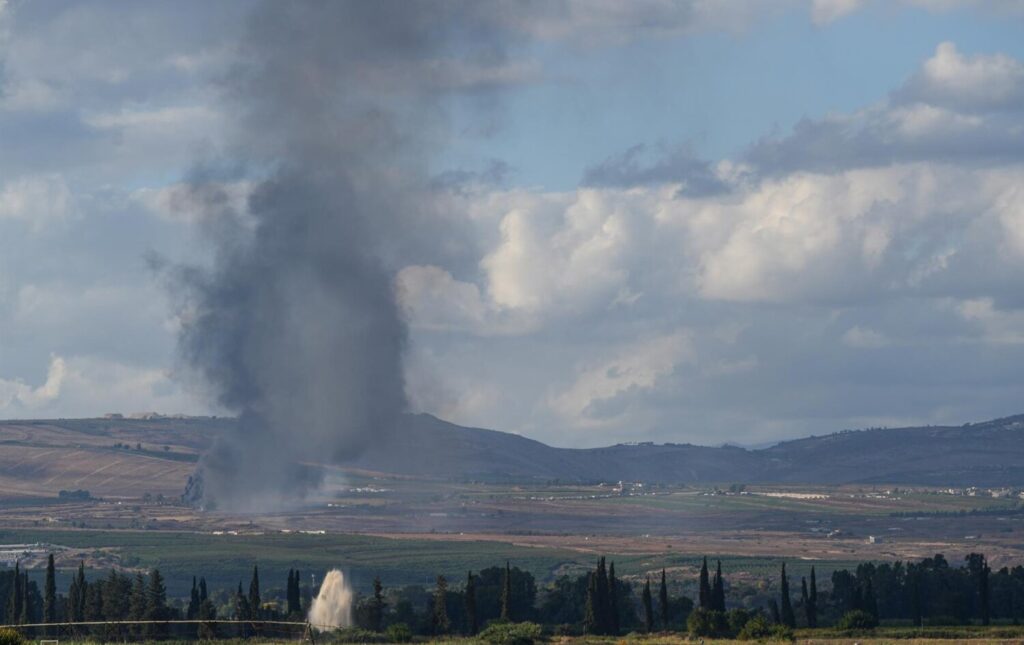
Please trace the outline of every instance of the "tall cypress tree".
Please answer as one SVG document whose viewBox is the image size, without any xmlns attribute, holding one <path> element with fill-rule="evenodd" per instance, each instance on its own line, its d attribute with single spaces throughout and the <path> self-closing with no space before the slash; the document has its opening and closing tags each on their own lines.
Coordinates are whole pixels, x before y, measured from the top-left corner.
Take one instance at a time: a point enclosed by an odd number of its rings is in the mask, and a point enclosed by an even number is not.
<svg viewBox="0 0 1024 645">
<path fill-rule="evenodd" d="M 801 606 L 803 607 L 808 626 L 810 626 L 810 602 L 807 582 L 805 577 L 801 577 Z"/>
<path fill-rule="evenodd" d="M 378 574 L 374 579 L 373 584 L 373 598 L 370 605 L 371 613 L 371 628 L 376 632 L 382 632 L 384 613 L 386 604 L 384 599 L 382 583 Z"/>
<path fill-rule="evenodd" d="M 131 620 L 136 621 L 146 620 L 146 592 L 145 579 L 141 573 L 136 573 L 132 586 L 130 594 L 129 609 L 129 615 Z M 132 628 L 133 635 L 138 636 L 142 636 L 142 630 L 137 626 Z"/>
<path fill-rule="evenodd" d="M 983 625 L 990 625 L 990 590 L 989 579 L 990 569 L 983 555 L 982 557 L 982 564 L 978 576 L 978 590 L 981 619 Z"/>
<path fill-rule="evenodd" d="M 587 634 L 599 634 L 598 614 L 599 610 L 597 605 L 598 601 L 597 582 L 597 576 L 596 571 L 588 573 L 588 583 L 584 619 L 584 629 Z"/>
<path fill-rule="evenodd" d="M 217 612 L 216 607 L 208 597 L 206 591 L 206 584 L 204 578 L 200 578 L 200 595 L 201 601 L 198 614 L 198 618 L 204 622 L 199 625 L 198 636 L 202 640 L 215 640 L 218 636 L 215 622 L 211 622 L 217 619 Z"/>
<path fill-rule="evenodd" d="M 867 578 L 862 603 L 864 610 L 873 616 L 877 622 L 879 614 L 878 609 L 877 600 L 874 592 L 871 577 Z"/>
<path fill-rule="evenodd" d="M 57 606 L 55 572 L 55 566 L 52 552 L 48 557 L 44 588 L 43 623 L 52 623 L 56 622 L 57 616 Z"/>
<path fill-rule="evenodd" d="M 432 619 L 433 634 L 438 635 L 447 634 L 450 628 L 450 623 L 447 611 L 447 581 L 443 575 L 439 575 L 437 578 L 433 604 Z"/>
<path fill-rule="evenodd" d="M 252 619 L 257 620 L 261 617 L 261 609 L 262 605 L 260 593 L 260 584 L 258 570 L 258 566 L 254 565 L 253 572 L 249 588 L 248 602 L 250 615 Z"/>
<path fill-rule="evenodd" d="M 103 606 L 102 581 L 98 581 L 89 585 L 85 597 L 85 602 L 83 616 L 86 621 L 99 621 L 104 620 L 105 616 Z"/>
<path fill-rule="evenodd" d="M 238 621 L 247 621 L 252 620 L 252 613 L 246 596 L 243 592 L 242 582 L 239 581 L 235 597 L 235 619 Z M 250 631 L 249 626 L 244 623 L 238 625 L 238 635 L 243 638 L 247 637 Z"/>
<path fill-rule="evenodd" d="M 78 620 L 84 620 L 85 614 L 85 607 L 89 584 L 86 579 L 84 569 L 84 562 L 80 562 L 80 566 L 76 575 L 76 579 L 78 583 L 79 589 L 78 606 L 76 610 L 78 618 Z"/>
<path fill-rule="evenodd" d="M 712 609 L 711 602 L 711 589 L 709 581 L 709 573 L 707 565 L 707 558 L 704 557 L 699 576 L 699 607 L 702 609 Z"/>
<path fill-rule="evenodd" d="M 808 627 L 817 628 L 817 603 L 818 599 L 815 568 L 812 565 L 810 575 L 810 589 L 808 598 L 807 613 Z"/>
<path fill-rule="evenodd" d="M 654 631 L 654 616 L 649 575 L 645 582 L 642 594 L 642 602 L 644 611 L 645 625 L 646 632 L 650 633 Z"/>
<path fill-rule="evenodd" d="M 721 612 L 725 612 L 725 603 L 724 580 L 722 574 L 720 559 L 717 563 L 717 568 L 712 587 L 712 593 L 711 593 L 713 609 Z"/>
<path fill-rule="evenodd" d="M 467 576 L 467 580 L 464 595 L 464 600 L 467 630 L 469 635 L 475 635 L 479 629 L 477 614 L 476 599 L 476 584 L 474 576 L 470 570 Z"/>
<path fill-rule="evenodd" d="M 598 633 L 603 635 L 609 633 L 610 629 L 609 603 L 608 586 L 608 580 L 605 557 L 599 558 L 596 576 L 596 599 L 595 616 Z"/>
<path fill-rule="evenodd" d="M 146 620 L 153 621 L 164 621 L 169 619 L 165 584 L 162 574 L 155 568 L 150 571 L 148 584 L 146 590 Z M 146 634 L 154 638 L 160 638 L 166 635 L 166 625 L 147 625 Z"/>
<path fill-rule="evenodd" d="M 298 596 L 297 591 L 297 571 L 289 568 L 286 591 L 286 615 L 293 617 L 298 615 L 299 611 L 296 602 Z"/>
<path fill-rule="evenodd" d="M 16 561 L 12 583 L 7 600 L 6 615 L 6 624 L 20 624 L 22 616 L 22 604 L 24 597 L 24 593 L 21 587 L 22 583 L 22 577 L 20 571 L 20 564 Z"/>
<path fill-rule="evenodd" d="M 796 627 L 795 615 L 792 608 L 788 578 L 786 574 L 785 563 L 783 563 L 781 573 L 781 584 L 780 615 L 781 623 L 792 628 Z"/>
<path fill-rule="evenodd" d="M 614 562 L 611 562 L 608 575 L 608 630 L 611 635 L 618 635 L 620 631 L 619 602 L 618 597 L 619 593 L 617 580 L 615 574 L 615 569 Z"/>
<path fill-rule="evenodd" d="M 512 600 L 511 595 L 511 571 L 509 561 L 506 561 L 506 566 L 503 581 L 501 599 L 501 612 L 500 616 L 502 621 L 508 621 L 512 620 L 511 604 Z"/>
<path fill-rule="evenodd" d="M 665 569 L 663 569 L 661 573 L 661 582 L 659 592 L 659 606 L 661 614 L 662 629 L 668 631 L 670 626 L 669 603 Z"/>
<path fill-rule="evenodd" d="M 292 614 L 293 604 L 294 571 L 293 569 L 289 569 L 287 575 L 285 599 L 285 616 Z"/>
<path fill-rule="evenodd" d="M 188 620 L 193 620 L 197 618 L 200 600 L 199 599 L 199 592 L 197 584 L 197 580 L 195 576 L 193 576 L 189 603 L 186 612 L 186 616 Z"/>
<path fill-rule="evenodd" d="M 34 603 L 34 599 L 30 585 L 29 577 L 26 571 L 23 575 L 22 587 L 23 597 L 21 605 L 21 624 L 29 624 L 37 622 L 37 608 Z"/>
</svg>

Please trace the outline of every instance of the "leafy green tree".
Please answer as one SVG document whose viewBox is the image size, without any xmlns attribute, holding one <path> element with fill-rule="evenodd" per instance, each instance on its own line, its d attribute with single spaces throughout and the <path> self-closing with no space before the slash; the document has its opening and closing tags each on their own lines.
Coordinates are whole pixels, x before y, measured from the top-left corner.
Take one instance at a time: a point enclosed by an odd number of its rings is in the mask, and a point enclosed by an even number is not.
<svg viewBox="0 0 1024 645">
<path fill-rule="evenodd" d="M 562 575 L 550 584 L 540 603 L 536 621 L 548 625 L 561 626 L 564 630 L 566 625 L 578 625 L 582 627 L 586 621 L 586 612 L 590 572 L 582 575 L 574 576 Z"/>
<path fill-rule="evenodd" d="M 105 617 L 102 592 L 103 582 L 95 582 L 88 586 L 85 596 L 85 603 L 83 615 L 86 621 L 102 621 Z"/>
<path fill-rule="evenodd" d="M 645 582 L 642 594 L 642 602 L 644 611 L 645 627 L 646 632 L 650 633 L 654 631 L 654 615 L 649 575 Z"/>
<path fill-rule="evenodd" d="M 466 620 L 466 630 L 469 635 L 476 635 L 479 630 L 476 603 L 476 587 L 475 578 L 471 571 L 468 571 L 464 594 L 464 600 Z"/>
<path fill-rule="evenodd" d="M 200 623 L 198 631 L 198 637 L 202 640 L 213 640 L 218 638 L 218 634 L 215 621 L 217 618 L 217 609 L 213 602 L 207 597 L 202 597 L 201 593 L 201 600 L 198 612 L 198 619 L 205 622 Z M 205 583 L 201 587 L 205 587 Z"/>
<path fill-rule="evenodd" d="M 102 585 L 102 598 L 103 610 L 106 620 L 115 621 L 129 620 L 131 611 L 132 580 L 129 576 L 118 574 L 116 570 L 111 570 L 108 576 Z M 101 635 L 103 640 L 109 642 L 124 640 L 125 634 L 122 627 L 111 625 Z"/>
<path fill-rule="evenodd" d="M 489 621 L 502 618 L 503 598 L 508 598 L 508 614 L 511 620 L 529 620 L 533 617 L 537 594 L 537 586 L 534 577 L 527 571 L 507 565 L 503 567 L 493 567 L 485 568 L 475 575 L 478 625 L 483 626 Z"/>
<path fill-rule="evenodd" d="M 990 584 L 989 580 L 991 571 L 983 554 L 971 553 L 965 559 L 968 564 L 968 570 L 977 588 L 977 603 L 978 609 L 977 614 L 983 625 L 989 625 L 991 616 L 990 595 Z"/>
</svg>

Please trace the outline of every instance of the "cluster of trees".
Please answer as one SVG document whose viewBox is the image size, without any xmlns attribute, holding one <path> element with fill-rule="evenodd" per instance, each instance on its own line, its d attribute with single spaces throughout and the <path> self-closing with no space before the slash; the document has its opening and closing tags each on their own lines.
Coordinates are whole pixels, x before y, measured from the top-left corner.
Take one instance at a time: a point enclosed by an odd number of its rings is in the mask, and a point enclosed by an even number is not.
<svg viewBox="0 0 1024 645">
<path fill-rule="evenodd" d="M 165 621 L 174 617 L 168 606 L 165 583 L 159 571 L 155 569 L 146 576 L 140 573 L 133 575 L 122 574 L 112 570 L 105 579 L 88 582 L 85 576 L 84 564 L 80 565 L 70 583 L 67 594 L 59 596 L 56 590 L 54 561 L 52 554 L 48 559 L 43 592 L 17 565 L 11 575 L 0 577 L 0 597 L 5 597 L 7 624 L 25 624 L 132 620 L 141 621 Z M 134 630 L 131 635 L 142 637 L 160 637 L 165 633 L 161 625 L 146 625 Z M 111 631 L 108 626 L 88 630 L 80 629 L 75 632 L 81 635 L 89 633 L 102 637 L 115 638 L 128 634 Z"/>
<path fill-rule="evenodd" d="M 1002 568 L 993 573 L 984 555 L 973 553 L 965 557 L 965 567 L 951 566 L 944 556 L 939 554 L 916 563 L 862 563 L 853 571 L 837 571 L 833 573 L 831 597 L 834 604 L 847 610 L 859 610 L 870 614 L 875 620 L 896 619 L 909 619 L 916 625 L 946 625 L 973 622 L 988 624 L 994 619 L 1018 624 L 1024 613 L 1024 567 Z"/>
<path fill-rule="evenodd" d="M 1024 610 L 1024 566 L 991 571 L 985 556 L 972 553 L 959 568 L 939 555 L 914 563 L 862 563 L 853 570 L 834 570 L 830 589 L 820 591 L 814 566 L 795 593 L 784 563 L 773 593 L 728 587 L 719 561 L 713 572 L 704 558 L 696 584 L 696 604 L 682 592 L 678 580 L 671 589 L 663 569 L 656 590 L 648 576 L 643 582 L 620 579 L 613 563 L 600 558 L 593 569 L 581 575 L 560 577 L 540 591 L 532 574 L 509 564 L 468 573 L 464 583 L 453 588 L 444 576 L 438 576 L 432 589 L 414 586 L 386 590 L 378 577 L 370 594 L 357 597 L 352 614 L 357 627 L 379 633 L 396 626 L 424 635 L 475 634 L 490 623 L 534 622 L 547 625 L 554 633 L 614 635 L 635 631 L 687 631 L 699 635 L 764 637 L 774 630 L 837 624 L 869 627 L 883 620 L 912 620 L 916 625 L 987 624 L 993 620 L 1017 623 Z M 252 636 L 259 632 L 261 621 L 304 620 L 310 588 L 303 590 L 298 570 L 289 570 L 284 591 L 272 590 L 269 603 L 262 597 L 259 570 L 254 566 L 247 592 L 240 581 L 235 591 L 210 594 L 205 578 L 193 578 L 189 599 L 168 601 L 163 575 L 155 568 L 147 574 L 110 572 L 105 578 L 87 581 L 83 564 L 74 573 L 65 595 L 57 595 L 53 557 L 49 558 L 42 591 L 19 566 L 0 573 L 0 602 L 7 624 L 109 621 L 155 621 L 128 629 L 107 625 L 77 629 L 78 636 L 160 638 L 169 635 L 165 621 L 187 619 L 201 622 L 175 632 L 178 637 Z M 229 630 L 215 627 L 218 616 L 242 622 Z"/>
</svg>

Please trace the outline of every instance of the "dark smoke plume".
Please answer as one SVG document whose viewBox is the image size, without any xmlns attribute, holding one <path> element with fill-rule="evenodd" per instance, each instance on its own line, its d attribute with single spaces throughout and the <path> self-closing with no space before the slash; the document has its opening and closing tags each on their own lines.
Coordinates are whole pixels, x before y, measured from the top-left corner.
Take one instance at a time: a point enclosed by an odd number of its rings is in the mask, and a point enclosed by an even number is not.
<svg viewBox="0 0 1024 645">
<path fill-rule="evenodd" d="M 342 461 L 393 428 L 406 407 L 402 363 L 406 332 L 393 291 L 393 273 L 402 263 L 420 261 L 452 239 L 431 204 L 428 152 L 445 136 L 444 102 L 456 94 L 486 94 L 490 71 L 503 64 L 496 34 L 502 21 L 474 3 L 356 2 L 270 2 L 256 11 L 238 53 L 239 64 L 225 80 L 224 97 L 234 122 L 229 157 L 257 180 L 244 213 L 232 212 L 217 185 L 201 172 L 191 190 L 209 212 L 204 230 L 214 249 L 212 266 L 178 268 L 176 284 L 182 300 L 181 354 L 209 385 L 222 406 L 238 414 L 237 430 L 221 438 L 203 459 L 188 495 L 199 502 L 233 510 L 267 509 L 300 500 L 320 483 L 319 470 L 309 464 Z"/>
</svg>

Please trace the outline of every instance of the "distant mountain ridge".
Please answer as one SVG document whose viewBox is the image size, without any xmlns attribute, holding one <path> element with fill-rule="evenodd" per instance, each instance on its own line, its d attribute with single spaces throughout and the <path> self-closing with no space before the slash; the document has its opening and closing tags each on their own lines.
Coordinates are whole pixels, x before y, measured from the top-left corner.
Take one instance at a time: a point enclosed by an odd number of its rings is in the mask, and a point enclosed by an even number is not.
<svg viewBox="0 0 1024 645">
<path fill-rule="evenodd" d="M 760 450 L 731 446 L 706 447 L 687 444 L 630 443 L 590 449 L 557 448 L 522 436 L 499 431 L 458 426 L 426 414 L 403 415 L 399 427 L 383 435 L 362 456 L 340 465 L 391 474 L 448 479 L 517 483 L 558 481 L 582 483 L 628 481 L 659 483 L 784 483 L 829 484 L 872 483 L 1024 488 L 1024 414 L 961 426 L 935 426 L 848 431 L 787 441 Z M 0 421 L 0 486 L 27 494 L 42 494 L 54 486 L 90 487 L 104 494 L 114 494 L 120 485 L 111 475 L 119 472 L 142 473 L 132 464 L 163 462 L 166 490 L 179 490 L 198 459 L 219 435 L 232 429 L 234 418 L 195 417 L 179 418 L 153 414 L 134 419 L 113 415 L 97 419 Z"/>
<path fill-rule="evenodd" d="M 1024 414 L 962 426 L 935 426 L 847 431 L 782 442 L 768 448 L 753 450 L 730 446 L 708 447 L 685 444 L 619 444 L 603 448 L 581 449 L 557 448 L 511 433 L 457 426 L 426 414 L 406 416 L 404 427 L 351 463 L 357 467 L 411 475 L 466 479 L 522 481 L 601 481 L 794 483 L 878 483 L 965 486 L 1024 486 Z"/>
</svg>

